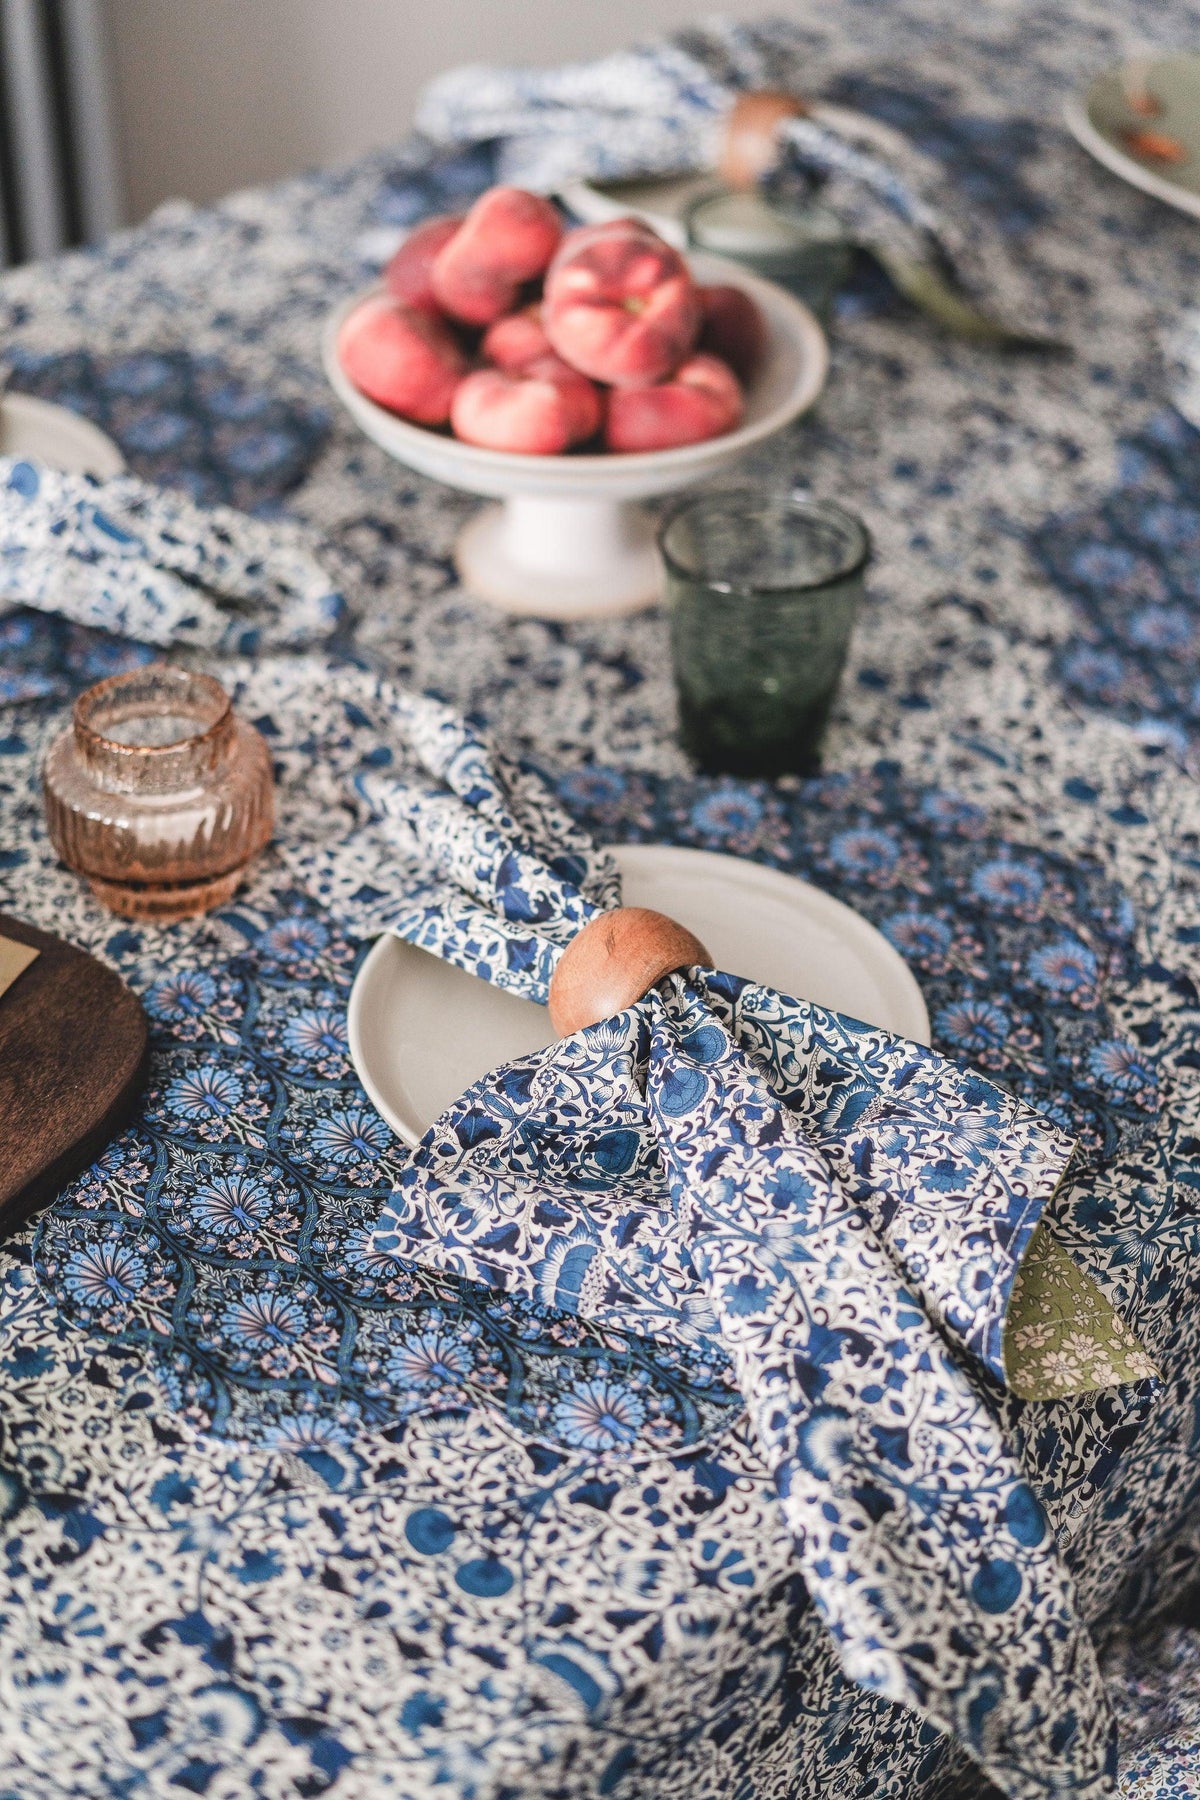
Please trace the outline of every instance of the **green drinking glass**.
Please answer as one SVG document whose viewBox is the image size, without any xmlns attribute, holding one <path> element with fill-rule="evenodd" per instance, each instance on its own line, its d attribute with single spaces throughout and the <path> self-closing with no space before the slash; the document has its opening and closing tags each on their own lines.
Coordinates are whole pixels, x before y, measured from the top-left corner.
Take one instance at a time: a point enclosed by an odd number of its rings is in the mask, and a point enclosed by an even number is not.
<svg viewBox="0 0 1200 1800">
<path fill-rule="evenodd" d="M 704 771 L 755 777 L 811 772 L 819 766 L 819 749 L 843 668 L 871 551 L 870 536 L 861 521 L 837 504 L 788 495 L 725 492 L 693 498 L 667 517 L 658 539 L 664 566 L 682 745 Z"/>
<path fill-rule="evenodd" d="M 734 260 L 758 274 L 789 289 L 824 322 L 828 320 L 835 296 L 848 279 L 853 265 L 853 250 L 837 217 L 818 205 L 793 210 L 773 206 L 761 194 L 724 191 L 701 196 L 688 210 L 685 220 L 689 244 Z"/>
</svg>

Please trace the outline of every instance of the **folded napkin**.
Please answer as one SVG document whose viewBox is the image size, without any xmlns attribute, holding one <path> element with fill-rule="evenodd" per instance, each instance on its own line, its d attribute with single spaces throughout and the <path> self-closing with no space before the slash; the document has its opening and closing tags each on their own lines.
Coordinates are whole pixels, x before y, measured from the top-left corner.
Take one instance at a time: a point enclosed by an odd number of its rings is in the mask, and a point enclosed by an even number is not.
<svg viewBox="0 0 1200 1800">
<path fill-rule="evenodd" d="M 780 18 L 752 24 L 717 19 L 637 49 L 557 69 L 497 69 L 474 65 L 447 71 L 426 87 L 416 114 L 417 129 L 436 145 L 457 148 L 487 142 L 495 144 L 497 179 L 548 192 L 580 178 L 604 181 L 715 169 L 729 109 L 740 92 L 779 89 L 810 100 L 811 47 L 800 27 Z M 951 329 L 976 340 L 1013 345 L 1046 345 L 1050 340 L 994 318 L 967 296 L 987 294 L 997 276 L 981 262 L 978 219 L 937 163 L 892 131 L 887 152 L 849 116 L 787 119 L 777 130 L 778 162 L 765 181 L 770 196 L 789 209 L 816 198 L 840 219 L 848 237 L 878 258 L 903 292 Z"/>
<path fill-rule="evenodd" d="M 21 606 L 62 614 L 71 620 L 158 646 L 177 645 L 224 653 L 303 646 L 329 637 L 344 612 L 343 602 L 310 550 L 303 527 L 292 523 L 259 521 L 228 507 L 201 508 L 185 496 L 124 475 L 104 481 L 61 472 L 24 460 L 0 456 L 0 610 Z"/>
<path fill-rule="evenodd" d="M 1063 1254 L 1037 1226 L 1072 1154 L 1069 1140 L 1026 1105 L 928 1049 L 729 974 L 699 967 L 668 977 L 630 1009 L 483 1077 L 430 1128 L 377 1225 L 375 1247 L 628 1327 L 710 1343 L 730 1359 L 793 1534 L 799 1566 L 850 1676 L 950 1730 L 1009 1795 L 1111 1792 L 1113 1736 L 1093 1653 L 1046 1517 L 1000 1427 L 988 1386 L 1011 1378 L 1007 1337 L 1016 1285 L 1040 1263 L 1035 1287 Z M 286 851 L 306 885 L 340 911 L 386 917 L 401 936 L 502 986 L 544 1002 L 557 960 L 579 927 L 620 901 L 613 862 L 562 814 L 537 777 L 495 755 L 471 725 L 429 700 L 380 692 L 395 728 L 350 776 L 361 820 L 344 842 L 293 841 Z M 599 1379 L 572 1426 L 583 1445 L 634 1441 L 640 1422 L 626 1398 Z M 1150 1361 L 1117 1323 L 1114 1358 L 1097 1371 L 1108 1380 L 1149 1376 Z M 1105 1302 L 1068 1262 L 1077 1289 Z"/>
</svg>

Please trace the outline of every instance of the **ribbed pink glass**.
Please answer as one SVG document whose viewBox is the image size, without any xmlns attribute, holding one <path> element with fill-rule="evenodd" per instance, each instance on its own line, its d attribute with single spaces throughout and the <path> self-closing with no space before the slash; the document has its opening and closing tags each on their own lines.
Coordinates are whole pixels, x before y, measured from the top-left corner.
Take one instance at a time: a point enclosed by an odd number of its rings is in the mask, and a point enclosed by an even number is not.
<svg viewBox="0 0 1200 1800">
<path fill-rule="evenodd" d="M 49 835 L 62 861 L 86 877 L 99 900 L 123 916 L 164 922 L 203 912 L 230 898 L 252 857 L 269 842 L 273 824 L 273 782 L 268 748 L 258 730 L 235 714 L 226 691 L 211 677 L 161 663 L 99 682 L 76 699 L 71 725 L 50 745 L 42 774 Z"/>
</svg>

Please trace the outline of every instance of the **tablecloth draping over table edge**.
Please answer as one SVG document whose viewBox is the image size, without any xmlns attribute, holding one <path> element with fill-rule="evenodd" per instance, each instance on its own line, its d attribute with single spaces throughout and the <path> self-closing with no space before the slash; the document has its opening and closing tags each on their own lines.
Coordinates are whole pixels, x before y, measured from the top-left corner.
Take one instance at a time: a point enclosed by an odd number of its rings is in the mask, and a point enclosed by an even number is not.
<svg viewBox="0 0 1200 1800">
<path fill-rule="evenodd" d="M 287 1023 L 343 994 L 354 949 L 332 923 L 295 918 L 270 868 L 228 919 L 176 933 L 169 973 L 151 943 L 94 914 L 44 858 L 28 783 L 40 723 L 30 709 L 5 715 L 7 904 L 104 951 L 155 997 L 164 1062 L 145 1130 L 101 1182 L 66 1197 L 38 1251 L 43 1292 L 8 1252 L 3 1462 L 17 1511 L 4 1539 L 12 1618 L 3 1719 L 44 1722 L 0 1744 L 25 1783 L 103 1793 L 118 1779 L 259 1770 L 268 1791 L 333 1778 L 340 1794 L 441 1770 L 459 1791 L 533 1782 L 562 1793 L 666 1780 L 697 1796 L 749 1778 L 760 1792 L 962 1790 L 940 1749 L 838 1684 L 785 1570 L 735 1429 L 714 1458 L 679 1441 L 698 1371 L 654 1370 L 638 1392 L 656 1432 L 682 1454 L 647 1467 L 575 1446 L 590 1381 L 638 1383 L 636 1357 L 539 1339 L 438 1294 L 372 1300 L 353 1234 L 377 1201 L 355 1146 L 374 1130 L 333 1048 L 309 1062 Z M 356 636 L 406 678 L 483 707 L 504 736 L 566 771 L 562 791 L 614 833 L 675 836 L 796 863 L 889 924 L 943 1000 L 938 1040 L 972 1034 L 1000 1073 L 1043 1094 L 1072 1086 L 1110 1161 L 1062 1196 L 1062 1228 L 1167 1365 L 1167 1392 L 1140 1425 L 1137 1396 L 1122 1395 L 1100 1422 L 1071 1407 L 1018 1422 L 1067 1535 L 1088 1611 L 1152 1600 L 1186 1553 L 1193 1398 L 1190 1332 L 1195 907 L 1188 849 L 1195 799 L 1161 747 L 1187 736 L 1186 687 L 1167 704 L 1133 680 L 1143 636 L 1177 628 L 1192 440 L 1159 409 L 1152 308 L 1187 296 L 1188 226 L 1109 184 L 1047 127 L 1062 79 L 1105 53 L 1105 20 L 1084 7 L 1023 20 L 1021 65 L 991 50 L 987 20 L 947 64 L 927 11 L 889 16 L 891 67 L 840 79 L 844 95 L 910 116 L 993 197 L 1088 351 L 1072 372 L 997 366 L 936 343 L 886 315 L 844 319 L 837 375 L 819 420 L 754 463 L 837 489 L 853 478 L 883 545 L 878 600 L 863 622 L 827 779 L 792 791 L 674 780 L 660 620 L 599 629 L 488 626 L 447 587 L 446 549 L 467 504 L 408 480 L 341 426 L 292 502 L 360 555 L 362 599 L 386 594 Z M 188 457 L 193 416 L 176 400 L 181 356 L 219 357 L 243 386 L 304 415 L 322 397 L 311 346 L 327 303 L 356 279 L 353 247 L 400 209 L 442 200 L 432 178 L 391 179 L 379 163 L 200 215 L 177 215 L 109 254 L 10 277 L 1 297 L 22 380 L 70 396 L 84 337 L 108 421 Z M 262 1289 L 299 1255 L 307 1312 L 292 1368 L 255 1392 L 252 1351 L 221 1307 L 253 1286 L 198 1226 L 191 1199 L 229 1169 L 269 1169 L 278 1206 Z M 395 1336 L 401 1313 L 405 1356 L 475 1400 L 473 1482 L 510 1470 L 512 1509 L 483 1514 L 454 1489 L 464 1432 L 440 1389 L 441 1423 L 410 1422 L 403 1454 L 356 1415 Z M 92 1252 L 171 1243 L 170 1220 L 189 1240 L 197 1335 L 156 1336 L 150 1292 L 142 1337 L 87 1307 Z M 19 619 L 0 630 L 49 690 L 111 658 L 107 647 Z M 547 1530 L 583 1542 L 600 1612 L 540 1557 L 501 1595 L 505 1552 Z M 405 1607 L 418 1594 L 450 1598 L 494 1646 L 486 1675 L 463 1644 L 424 1646 Z M 1088 700 L 1088 657 L 1111 659 L 1116 708 L 1170 726 L 1123 733 L 1105 713 L 1064 714 L 1055 668 Z M 215 1071 L 242 1081 L 233 1142 L 192 1132 L 171 1106 L 191 1103 Z M 1081 551 L 1056 594 L 1024 560 L 1023 535 L 1067 512 Z M 338 1412 L 305 1408 L 348 1324 L 362 1323 L 365 1373 L 339 1367 Z M 278 1446 L 244 1453 L 209 1435 L 180 1445 L 189 1409 Z M 1106 492 L 1139 496 L 1142 537 L 1114 543 Z M 868 65 L 875 25 L 857 16 L 833 63 Z M 654 1513 L 639 1588 L 614 1548 Z M 517 1677 L 510 1619 L 557 1620 L 522 1646 Z M 528 1418 L 503 1375 L 526 1358 Z M 1087 1481 L 1072 1485 L 1082 1441 L 1098 1438 Z M 1121 1599 L 1130 1541 L 1149 1551 Z M 709 1437 L 722 1397 L 710 1386 L 700 1405 Z M 545 1712 L 524 1718 L 516 1693 L 534 1694 Z M 516 1431 L 487 1407 L 503 1391 Z M 215 270 L 238 274 L 214 300 Z M 164 1271 L 145 1258 L 144 1293 Z M 134 359 L 153 340 L 170 356 Z"/>
</svg>

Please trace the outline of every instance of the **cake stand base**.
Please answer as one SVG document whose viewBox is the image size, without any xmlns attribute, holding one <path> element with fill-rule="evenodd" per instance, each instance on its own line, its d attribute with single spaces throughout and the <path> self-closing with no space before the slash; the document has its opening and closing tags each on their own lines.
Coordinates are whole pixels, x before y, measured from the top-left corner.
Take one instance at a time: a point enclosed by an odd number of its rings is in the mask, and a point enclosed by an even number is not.
<svg viewBox="0 0 1200 1800">
<path fill-rule="evenodd" d="M 653 518 L 640 506 L 631 502 L 519 495 L 480 510 L 459 535 L 454 556 L 463 586 L 474 596 L 510 614 L 564 621 L 622 616 L 654 604 L 660 598 L 661 580 Z"/>
</svg>

